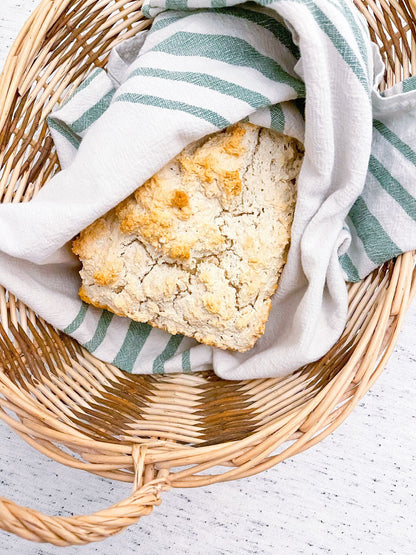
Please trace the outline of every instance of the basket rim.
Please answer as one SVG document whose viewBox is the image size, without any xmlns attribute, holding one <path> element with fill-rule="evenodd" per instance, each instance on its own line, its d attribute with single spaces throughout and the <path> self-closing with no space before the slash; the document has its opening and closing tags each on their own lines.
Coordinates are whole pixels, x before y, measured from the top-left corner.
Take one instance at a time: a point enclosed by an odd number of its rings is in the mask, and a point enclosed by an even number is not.
<svg viewBox="0 0 416 555">
<path fill-rule="evenodd" d="M 15 93 L 19 94 L 16 82 L 8 80 L 11 71 L 7 69 L 9 65 L 15 67 L 16 59 L 21 50 L 27 34 L 27 30 L 36 24 L 35 30 L 37 30 L 40 22 L 45 34 L 45 12 L 49 12 L 52 4 L 54 8 L 54 18 L 59 17 L 66 8 L 73 3 L 73 0 L 43 0 L 29 18 L 19 34 L 10 52 L 5 64 L 5 67 L 0 77 L 0 100 L 3 100 L 1 95 L 7 90 L 8 96 L 13 89 Z M 400 289 L 404 287 L 402 282 L 405 281 L 404 276 L 409 282 L 409 277 L 413 278 L 413 267 L 410 259 L 411 253 L 406 253 L 400 256 L 397 260 L 402 261 L 400 265 L 402 271 L 400 278 L 396 270 L 395 287 L 400 281 Z M 235 444 L 234 440 L 229 442 L 220 443 L 216 446 L 209 445 L 201 447 L 195 446 L 185 447 L 179 451 L 182 457 L 188 457 L 190 453 L 196 453 L 215 452 L 215 447 Z M 242 440 L 238 441 L 242 448 L 254 438 L 260 440 L 270 434 L 274 433 L 274 425 L 266 426 L 266 432 L 261 431 L 252 433 Z M 132 447 L 115 446 L 114 442 L 107 443 L 99 440 L 100 447 L 105 445 L 108 450 L 115 453 L 131 453 Z M 333 382 L 329 382 L 314 399 L 317 406 L 324 397 L 325 398 L 333 385 Z M 72 445 L 82 445 L 84 440 L 90 442 L 91 438 L 87 435 L 79 434 L 83 436 L 78 439 L 73 438 Z M 166 374 L 158 378 L 162 381 L 170 381 L 172 375 Z M 240 380 L 239 383 L 254 382 L 261 382 L 265 379 Z M 86 0 L 85 4 L 102 3 L 102 0 Z M 266 378 L 274 383 L 285 380 L 280 378 Z M 169 455 L 157 459 L 158 462 L 169 460 Z M 289 376 L 290 379 L 297 375 L 303 369 L 300 369 Z M 367 390 L 375 380 L 373 379 L 367 382 Z M 408 292 L 414 294 L 414 289 L 413 282 Z M 146 461 L 153 463 L 153 458 L 149 455 Z M 205 375 L 205 371 L 201 373 L 197 372 L 192 376 Z M 11 381 L 9 385 L 11 390 L 16 389 Z M 38 33 L 38 42 L 41 42 L 42 35 Z M 312 405 L 312 410 L 308 412 L 314 413 L 316 407 Z M 309 411 L 305 410 L 300 413 L 302 416 Z M 4 85 L 6 81 L 9 85 L 8 90 Z M 65 433 L 69 432 L 69 429 L 64 427 Z M 179 453 L 176 449 L 174 454 L 179 455 Z M 9 418 L 9 424 L 17 426 L 11 422 Z M 399 304 L 396 297 L 395 304 Z M 94 359 L 93 354 L 88 357 Z M 387 357 L 383 357 L 384 364 Z M 50 451 L 49 456 L 53 456 Z M 398 267 L 396 262 L 395 269 Z M 60 438 L 59 434 L 55 437 Z M 303 421 L 304 417 L 299 420 Z M 329 431 L 324 435 L 328 435 Z M 184 379 L 191 379 L 187 377 Z"/>
<path fill-rule="evenodd" d="M 110 513 L 116 521 L 102 532 L 105 537 L 124 527 L 115 516 L 120 510 L 129 524 L 150 511 L 159 501 L 160 490 L 170 487 L 194 487 L 253 475 L 313 446 L 335 430 L 347 417 L 358 402 L 378 378 L 393 350 L 408 307 L 416 292 L 416 275 L 412 252 L 402 255 L 350 289 L 350 307 L 355 318 L 347 326 L 344 342 L 358 340 L 341 370 L 331 377 L 308 402 L 287 412 L 282 418 L 268 422 L 240 439 L 202 445 L 194 444 L 173 446 L 169 441 L 143 441 L 138 435 L 126 443 L 93 439 L 82 430 L 57 417 L 46 402 L 42 404 L 32 389 L 19 388 L 11 373 L 0 372 L 0 417 L 33 447 L 61 463 L 105 476 L 134 483 L 133 495 Z M 6 132 L 19 123 L 11 118 L 30 91 L 30 78 L 36 70 L 42 46 L 49 32 L 68 9 L 79 4 L 93 9 L 109 6 L 113 0 L 42 0 L 22 29 L 10 51 L 0 78 L 0 105 L 4 107 L 0 115 L 0 147 Z M 89 520 L 57 520 L 26 509 L 18 525 L 11 517 L 22 509 L 0 498 L 0 526 L 18 534 L 67 545 L 82 539 L 83 544 L 97 539 L 88 527 Z M 3 354 L 1 341 L 5 342 L 15 360 L 34 361 L 38 350 L 55 362 L 53 350 L 59 344 L 56 335 L 46 325 L 32 352 L 25 343 L 31 330 L 29 317 L 26 326 L 18 328 L 16 313 L 23 308 L 18 300 L 7 300 L 4 290 L 0 295 L 0 314 L 6 334 L 0 333 L 0 361 L 4 368 L 11 364 Z M 84 380 L 85 372 L 102 373 L 105 383 L 125 381 L 131 388 L 135 382 L 133 378 L 97 360 L 89 353 L 72 351 L 68 348 L 62 356 L 62 370 L 56 365 L 57 372 L 69 371 L 68 359 L 72 365 L 72 372 L 80 372 Z M 153 395 L 161 394 L 160 383 L 186 394 L 189 387 L 198 393 L 209 380 L 204 372 L 190 375 L 143 376 Z M 290 389 L 297 380 L 306 382 L 304 368 L 287 377 L 237 381 L 233 394 L 247 387 Z M 221 464 L 231 464 L 233 468 L 221 474 L 201 475 L 200 472 Z M 399 0 L 400 10 L 411 13 L 415 24 L 416 5 L 413 0 Z M 374 303 L 367 319 L 361 323 L 356 311 L 366 306 L 368 299 Z M 31 531 L 27 523 L 32 517 L 47 523 L 46 530 Z M 331 351 L 314 365 L 322 374 L 335 351 Z M 17 333 L 14 342 L 6 343 L 7 330 Z M 78 454 L 95 450 L 95 455 L 80 461 Z M 59 526 L 63 526 L 70 535 L 66 540 L 59 536 Z M 377 10 L 366 17 L 371 29 L 374 24 Z M 83 357 L 85 367 L 82 373 L 77 366 L 77 356 Z M 107 524 L 109 514 L 104 511 L 98 518 Z M 34 379 L 32 387 L 40 389 L 43 383 Z M 138 13 L 141 1 L 132 3 Z M 137 32 L 126 24 L 127 34 Z M 172 471 L 173 467 L 186 466 L 184 470 Z M 364 5 L 368 0 L 355 0 L 356 4 Z M 121 0 L 115 0 L 118 6 L 126 4 Z M 72 454 L 68 454 L 60 445 L 70 449 Z M 387 11 L 380 11 L 382 18 L 386 18 Z M 378 6 L 369 0 L 370 7 Z M 396 77 L 392 70 L 390 80 Z M 416 68 L 416 58 L 411 67 Z M 130 518 L 131 510 L 136 516 Z"/>
</svg>

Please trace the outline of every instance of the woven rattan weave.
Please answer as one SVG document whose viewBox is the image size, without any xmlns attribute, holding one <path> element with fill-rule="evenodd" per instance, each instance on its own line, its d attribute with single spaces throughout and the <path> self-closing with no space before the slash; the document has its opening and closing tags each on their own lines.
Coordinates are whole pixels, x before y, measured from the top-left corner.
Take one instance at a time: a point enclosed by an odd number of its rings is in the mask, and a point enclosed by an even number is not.
<svg viewBox="0 0 416 555">
<path fill-rule="evenodd" d="M 285 378 L 232 382 L 222 381 L 211 373 L 133 377 L 97 360 L 71 339 L 51 327 L 0 286 L 0 417 L 37 450 L 62 463 L 113 479 L 133 482 L 133 494 L 127 499 L 93 515 L 68 518 L 47 516 L 0 498 L 0 527 L 28 539 L 62 545 L 81 544 L 101 540 L 131 525 L 160 502 L 160 493 L 172 487 L 192 487 L 249 476 L 264 470 L 316 444 L 343 421 L 381 373 L 395 345 L 403 318 L 416 289 L 413 254 L 407 253 L 349 288 L 350 302 L 347 326 L 340 340 L 325 357 Z M 116 44 L 151 24 L 140 13 L 141 2 L 122 0 L 43 0 L 21 31 L 11 51 L 0 79 L 0 202 L 27 202 L 59 169 L 57 156 L 45 120 L 52 108 L 70 95 L 94 66 L 105 66 L 109 52 Z M 357 6 L 366 17 L 373 40 L 379 43 L 387 69 L 383 86 L 389 86 L 416 72 L 416 9 L 411 0 L 356 0 Z"/>
</svg>

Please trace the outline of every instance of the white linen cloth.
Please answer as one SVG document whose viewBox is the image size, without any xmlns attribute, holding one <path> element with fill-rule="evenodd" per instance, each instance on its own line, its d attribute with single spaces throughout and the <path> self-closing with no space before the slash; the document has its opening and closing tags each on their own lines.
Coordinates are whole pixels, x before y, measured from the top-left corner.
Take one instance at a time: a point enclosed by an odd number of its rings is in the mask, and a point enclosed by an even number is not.
<svg viewBox="0 0 416 555">
<path fill-rule="evenodd" d="M 48 119 L 63 169 L 29 203 L 0 205 L 0 283 L 50 323 L 74 337 L 97 357 L 132 373 L 195 371 L 211 368 L 222 378 L 239 379 L 284 375 L 320 357 L 335 343 L 344 328 L 347 308 L 346 279 L 355 281 L 386 260 L 416 246 L 415 82 L 412 78 L 381 95 L 376 91 L 383 71 L 377 48 L 370 41 L 365 23 L 352 4 L 344 0 L 282 0 L 244 4 L 220 0 L 145 1 L 143 12 L 156 17 L 150 32 L 143 32 L 113 50 L 107 70 L 95 70 L 66 104 Z M 246 353 L 227 352 L 120 317 L 82 303 L 77 294 L 80 284 L 77 259 L 70 252 L 69 241 L 81 230 L 120 202 L 191 142 L 243 119 L 283 132 L 304 141 L 305 156 L 298 183 L 298 196 L 289 255 L 263 337 Z"/>
</svg>

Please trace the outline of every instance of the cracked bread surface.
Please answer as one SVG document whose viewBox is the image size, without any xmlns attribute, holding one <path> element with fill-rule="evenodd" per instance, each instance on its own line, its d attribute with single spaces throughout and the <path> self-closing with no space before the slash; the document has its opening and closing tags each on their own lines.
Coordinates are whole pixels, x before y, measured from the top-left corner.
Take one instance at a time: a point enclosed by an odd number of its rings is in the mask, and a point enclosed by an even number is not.
<svg viewBox="0 0 416 555">
<path fill-rule="evenodd" d="M 183 334 L 209 345 L 242 352 L 250 349 L 264 332 L 271 305 L 271 296 L 275 291 L 286 260 L 296 199 L 296 180 L 302 163 L 303 149 L 297 141 L 270 130 L 247 123 L 239 123 L 190 145 L 120 204 L 80 233 L 73 243 L 73 251 L 82 261 L 80 297 L 86 302 L 139 322 L 145 322 L 174 334 Z"/>
</svg>

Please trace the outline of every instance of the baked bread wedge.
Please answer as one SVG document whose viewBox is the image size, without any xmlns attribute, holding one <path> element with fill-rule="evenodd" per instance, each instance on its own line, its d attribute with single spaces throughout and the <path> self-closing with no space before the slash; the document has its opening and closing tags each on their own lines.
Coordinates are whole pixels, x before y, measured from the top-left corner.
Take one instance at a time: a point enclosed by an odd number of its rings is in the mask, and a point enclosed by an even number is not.
<svg viewBox="0 0 416 555">
<path fill-rule="evenodd" d="M 183 334 L 209 345 L 243 352 L 251 348 L 264 331 L 271 306 L 271 296 L 275 292 L 287 256 L 296 198 L 296 181 L 303 158 L 303 148 L 297 141 L 270 130 L 247 123 L 239 123 L 190 145 L 118 206 L 86 228 L 73 242 L 73 251 L 82 261 L 80 297 L 86 302 L 139 322 L 145 322 L 174 334 Z"/>
</svg>

